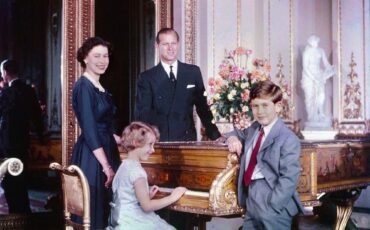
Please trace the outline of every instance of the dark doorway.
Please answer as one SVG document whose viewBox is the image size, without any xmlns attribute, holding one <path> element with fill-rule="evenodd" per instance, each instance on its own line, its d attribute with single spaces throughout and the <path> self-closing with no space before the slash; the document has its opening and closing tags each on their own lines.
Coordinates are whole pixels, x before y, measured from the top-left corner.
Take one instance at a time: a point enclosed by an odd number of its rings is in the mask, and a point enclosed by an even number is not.
<svg viewBox="0 0 370 230">
<path fill-rule="evenodd" d="M 125 126 L 129 124 L 133 119 L 135 96 L 136 78 L 140 72 L 154 65 L 154 50 L 155 28 L 155 10 L 154 2 L 150 0 L 104 1 L 106 0 L 95 0 L 95 34 L 112 43 L 113 50 L 110 61 L 110 65 L 106 73 L 101 79 L 102 83 L 113 96 L 114 101 L 117 107 L 116 127 L 119 134 Z"/>
</svg>

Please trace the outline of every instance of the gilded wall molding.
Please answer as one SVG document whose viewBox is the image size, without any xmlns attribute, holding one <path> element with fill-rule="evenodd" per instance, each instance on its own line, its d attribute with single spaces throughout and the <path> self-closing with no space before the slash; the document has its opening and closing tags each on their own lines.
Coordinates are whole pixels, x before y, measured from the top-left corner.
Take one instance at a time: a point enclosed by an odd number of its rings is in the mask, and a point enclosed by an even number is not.
<svg viewBox="0 0 370 230">
<path fill-rule="evenodd" d="M 339 84 L 338 89 L 339 106 L 338 133 L 338 138 L 352 138 L 362 137 L 368 135 L 369 129 L 365 116 L 366 106 L 363 95 L 366 91 L 365 85 L 366 81 L 366 69 L 364 69 L 363 77 L 358 75 L 355 70 L 356 65 L 353 52 L 352 53 L 350 63 L 346 64 L 343 63 L 343 54 L 342 19 L 342 0 L 337 0 L 337 19 L 338 41 L 338 55 L 337 59 L 338 63 L 338 80 Z M 362 21 L 363 33 L 361 37 L 363 41 L 362 42 L 363 50 L 365 50 L 365 13 L 363 10 Z M 347 66 L 348 64 L 350 68 L 347 77 L 343 76 L 343 71 L 342 66 Z M 365 63 L 365 51 L 362 52 L 363 63 Z M 366 3 L 362 0 L 362 7 L 363 9 Z M 364 64 L 363 68 L 366 68 Z"/>
<path fill-rule="evenodd" d="M 155 4 L 155 15 L 156 13 L 155 19 L 156 17 L 155 29 L 156 33 L 162 28 L 172 28 L 173 17 L 172 4 L 172 0 L 153 0 Z M 155 63 L 159 63 L 159 56 L 158 51 L 159 50 L 155 49 Z"/>
<path fill-rule="evenodd" d="M 81 70 L 76 59 L 76 51 L 85 39 L 93 35 L 94 31 L 94 0 L 85 0 L 81 1 L 67 0 L 63 2 L 62 16 L 63 14 L 62 25 L 63 32 L 62 43 L 62 51 L 63 55 L 62 64 L 62 138 L 62 164 L 67 166 L 71 155 L 73 146 L 77 138 L 79 131 L 77 122 L 72 109 L 72 98 L 71 100 L 73 86 L 76 80 L 81 73 Z"/>
<path fill-rule="evenodd" d="M 196 27 L 197 15 L 197 1 L 195 0 L 185 0 L 185 61 L 186 63 L 195 64 L 196 62 L 196 43 L 197 31 Z"/>
</svg>

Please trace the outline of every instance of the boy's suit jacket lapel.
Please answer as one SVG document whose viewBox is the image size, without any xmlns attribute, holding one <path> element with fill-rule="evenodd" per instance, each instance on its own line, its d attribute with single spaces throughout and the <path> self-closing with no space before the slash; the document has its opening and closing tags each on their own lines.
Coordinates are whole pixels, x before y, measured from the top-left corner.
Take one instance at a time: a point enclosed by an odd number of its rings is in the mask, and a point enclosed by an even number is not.
<svg viewBox="0 0 370 230">
<path fill-rule="evenodd" d="M 244 149 L 244 153 L 241 159 L 241 167 L 244 171 L 245 169 L 245 160 L 246 154 L 248 150 L 252 146 L 254 138 L 259 129 L 260 126 L 258 122 L 254 122 L 247 130 L 247 132 L 245 138 Z"/>
<path fill-rule="evenodd" d="M 265 150 L 266 150 L 266 148 L 270 146 L 274 143 L 274 139 L 279 135 L 279 130 L 281 129 L 283 122 L 279 117 L 278 119 L 270 131 L 270 132 L 263 143 L 259 151 L 259 153 L 257 156 L 258 161 L 260 160 L 267 154 Z"/>
</svg>

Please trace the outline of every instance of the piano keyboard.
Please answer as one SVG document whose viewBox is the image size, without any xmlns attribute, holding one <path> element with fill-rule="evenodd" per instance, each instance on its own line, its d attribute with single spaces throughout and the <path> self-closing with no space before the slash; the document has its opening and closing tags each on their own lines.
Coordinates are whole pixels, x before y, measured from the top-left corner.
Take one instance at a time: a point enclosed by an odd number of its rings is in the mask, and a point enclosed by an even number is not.
<svg viewBox="0 0 370 230">
<path fill-rule="evenodd" d="M 184 195 L 193 196 L 208 198 L 209 198 L 209 194 L 208 192 L 204 192 L 189 190 L 187 190 Z M 159 191 L 162 192 L 167 193 L 171 193 L 173 190 L 173 188 L 159 187 Z"/>
</svg>

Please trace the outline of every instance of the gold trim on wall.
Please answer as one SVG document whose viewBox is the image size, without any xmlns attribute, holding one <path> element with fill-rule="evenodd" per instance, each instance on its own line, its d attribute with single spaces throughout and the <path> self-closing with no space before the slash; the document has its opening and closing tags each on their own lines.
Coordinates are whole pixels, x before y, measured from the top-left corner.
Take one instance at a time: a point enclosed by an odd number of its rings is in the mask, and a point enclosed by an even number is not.
<svg viewBox="0 0 370 230">
<path fill-rule="evenodd" d="M 197 31 L 196 27 L 197 15 L 197 6 L 196 8 L 197 1 L 195 0 L 185 0 L 185 61 L 186 63 L 195 64 L 196 62 L 196 43 Z"/>
<path fill-rule="evenodd" d="M 81 73 L 81 69 L 78 64 L 76 58 L 76 51 L 83 41 L 94 34 L 94 0 L 85 0 L 81 1 L 67 0 L 63 1 L 62 16 L 63 14 L 62 24 L 63 33 L 62 42 L 62 52 L 63 56 L 62 61 L 62 121 L 62 164 L 67 166 L 71 155 L 73 146 L 76 140 L 79 131 L 72 107 L 72 98 L 71 100 L 73 86 L 76 80 Z"/>
<path fill-rule="evenodd" d="M 156 33 L 162 28 L 172 28 L 173 14 L 172 0 L 153 0 L 155 3 L 155 19 L 156 17 L 155 29 Z M 159 54 L 157 49 L 155 49 L 155 63 L 159 63 Z"/>
<path fill-rule="evenodd" d="M 294 1 L 290 0 L 289 21 L 289 34 L 290 42 L 289 40 L 290 48 L 290 62 L 289 71 L 290 69 L 289 84 L 291 90 L 296 89 L 297 89 L 295 80 L 297 75 L 295 73 L 294 75 L 295 67 L 295 55 L 294 51 L 295 31 L 293 31 L 295 27 L 295 23 L 293 15 L 294 11 Z M 293 106 L 294 105 L 296 104 L 296 100 L 295 95 L 296 94 L 292 93 L 290 98 L 290 102 Z M 297 116 L 295 115 L 297 114 L 292 112 L 294 111 L 290 111 L 290 116 L 291 120 L 295 120 Z"/>
<path fill-rule="evenodd" d="M 241 26 L 241 11 L 242 9 L 241 0 L 237 0 L 237 47 L 240 47 L 241 45 L 241 28 L 240 30 Z"/>
<path fill-rule="evenodd" d="M 357 76 L 357 73 L 355 73 L 353 68 L 356 63 L 353 62 L 353 53 L 352 56 L 351 63 L 349 63 L 350 69 L 348 76 L 342 76 L 343 74 L 344 68 L 348 66 L 348 63 L 342 63 L 343 58 L 342 33 L 342 0 L 337 0 L 337 17 L 338 39 L 338 55 L 337 59 L 338 63 L 338 90 L 339 106 L 338 110 L 339 114 L 338 119 L 338 138 L 352 138 L 363 137 L 368 135 L 368 124 L 366 118 L 366 105 L 365 101 L 366 85 L 366 69 L 365 65 L 366 61 L 365 48 L 365 36 L 366 38 L 365 29 L 365 3 L 366 2 L 362 1 L 363 15 L 362 25 L 363 29 L 362 41 L 363 49 L 363 54 L 364 72 L 362 78 L 358 78 L 358 87 L 360 88 L 355 91 L 360 93 L 363 92 L 360 98 L 356 104 L 360 106 L 360 114 L 349 114 L 347 109 L 348 107 L 348 86 L 350 89 L 351 85 L 346 83 L 353 81 L 354 76 Z"/>
</svg>

